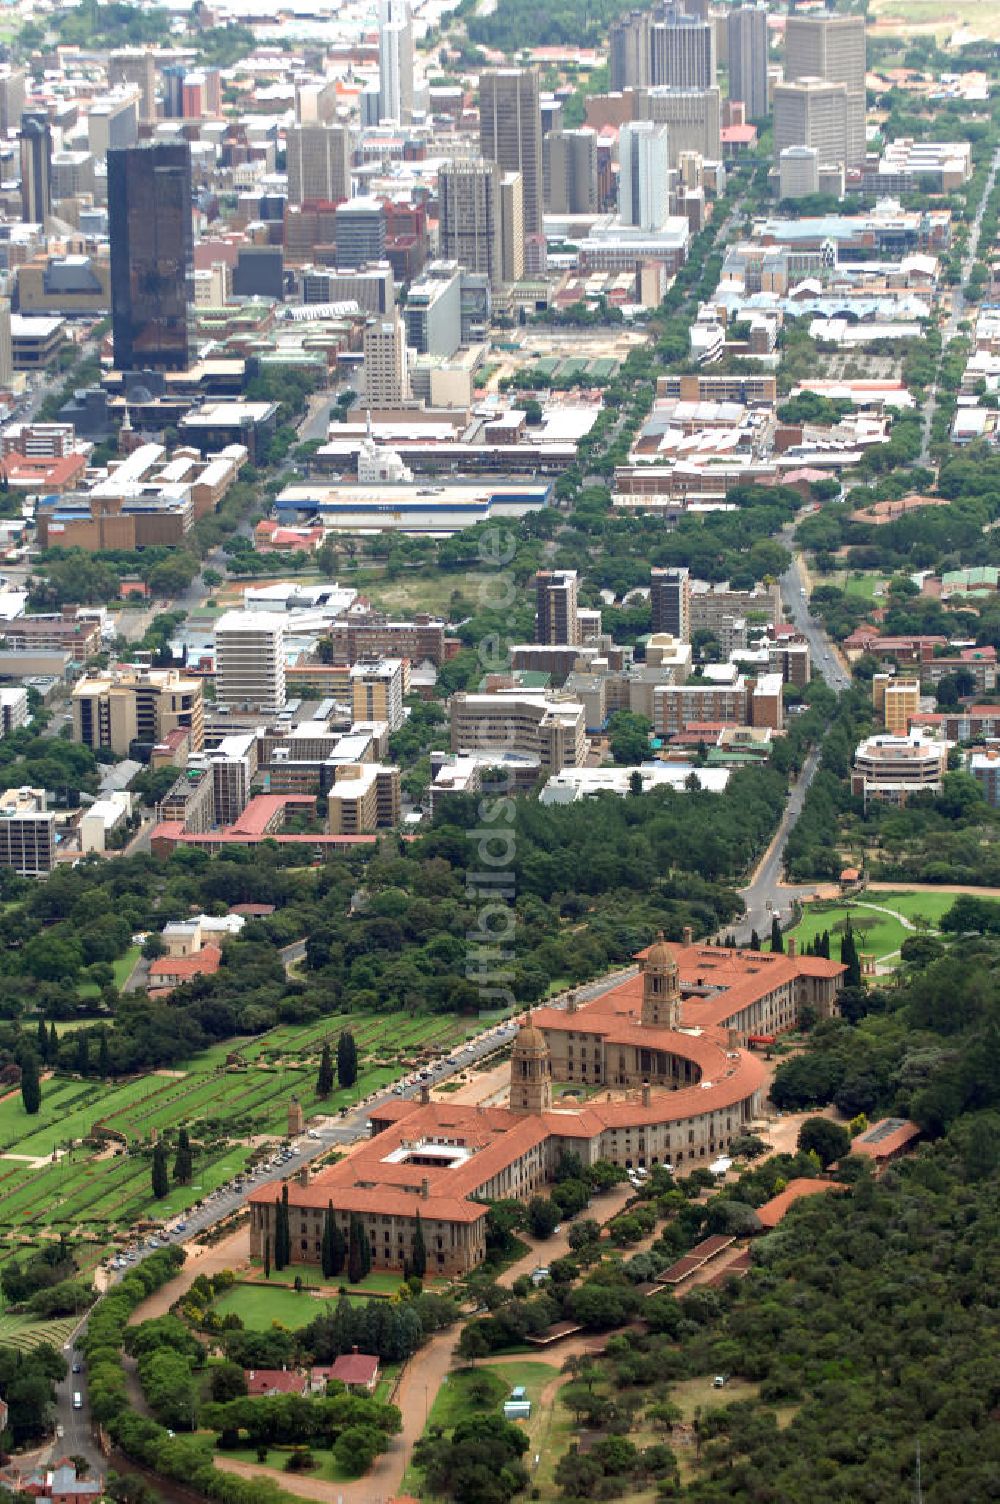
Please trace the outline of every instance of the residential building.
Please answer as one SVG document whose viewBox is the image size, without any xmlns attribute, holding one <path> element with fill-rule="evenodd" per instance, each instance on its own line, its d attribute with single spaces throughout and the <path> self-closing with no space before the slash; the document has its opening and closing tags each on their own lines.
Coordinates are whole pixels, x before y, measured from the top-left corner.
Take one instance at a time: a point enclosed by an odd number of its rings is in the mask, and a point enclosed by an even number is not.
<svg viewBox="0 0 1000 1504">
<path fill-rule="evenodd" d="M 284 708 L 286 696 L 286 666 L 285 643 L 287 620 L 283 614 L 264 611 L 232 610 L 218 619 L 215 626 L 216 668 L 216 703 L 274 713 Z"/>
<path fill-rule="evenodd" d="M 871 799 L 903 806 L 914 793 L 940 793 L 942 777 L 947 770 L 949 742 L 925 738 L 919 731 L 902 736 L 878 733 L 861 742 L 856 751 L 851 779 L 852 795 L 863 799 L 866 806 Z"/>
<path fill-rule="evenodd" d="M 125 825 L 131 815 L 135 796 L 126 791 L 114 791 L 85 808 L 81 815 L 79 828 L 80 834 L 80 849 L 82 853 L 104 853 L 108 848 L 108 838 Z"/>
<path fill-rule="evenodd" d="M 457 262 L 434 261 L 428 264 L 421 278 L 411 286 L 403 312 L 405 321 L 407 345 L 419 354 L 428 354 L 447 358 L 454 354 L 462 342 L 461 319 L 461 270 Z"/>
<path fill-rule="evenodd" d="M 331 835 L 363 835 L 398 825 L 400 817 L 400 768 L 374 763 L 347 764 L 337 769 L 335 781 L 327 793 L 328 815 L 328 828 Z"/>
<path fill-rule="evenodd" d="M 780 163 L 782 153 L 789 147 L 810 147 L 816 151 L 819 165 L 845 163 L 848 157 L 849 96 L 845 83 L 813 77 L 794 79 L 776 85 L 774 93 L 774 151 L 776 160 Z"/>
<path fill-rule="evenodd" d="M 250 800 L 253 780 L 257 773 L 259 760 L 259 745 L 257 731 L 231 734 L 223 737 L 213 751 L 201 755 L 201 765 L 207 765 L 211 774 L 213 819 L 211 823 L 226 826 L 234 824 L 242 814 Z"/>
<path fill-rule="evenodd" d="M 4 623 L 2 635 L 8 652 L 57 651 L 69 650 L 78 663 L 100 651 L 102 639 L 100 621 L 92 616 L 82 617 L 78 606 L 65 606 L 60 613 L 23 614 Z"/>
<path fill-rule="evenodd" d="M 689 643 L 691 639 L 691 587 L 688 567 L 658 568 L 651 569 L 651 585 L 650 596 L 653 634 L 668 633 L 681 643 Z"/>
<path fill-rule="evenodd" d="M 576 570 L 543 570 L 537 572 L 535 579 L 536 595 L 535 641 L 542 644 L 578 644 L 581 640 L 578 616 L 578 579 Z"/>
<path fill-rule="evenodd" d="M 351 197 L 350 135 L 347 127 L 335 124 L 311 123 L 289 126 L 286 135 L 286 147 L 288 182 L 288 203 L 298 207 L 307 201 L 317 200 L 336 204 Z"/>
<path fill-rule="evenodd" d="M 524 235 L 528 236 L 543 233 L 543 198 L 542 131 L 538 72 L 532 68 L 503 68 L 487 70 L 480 74 L 480 145 L 483 158 L 497 163 L 507 172 L 519 172 L 522 179 Z"/>
<path fill-rule="evenodd" d="M 0 867 L 9 867 L 22 876 L 43 876 L 51 872 L 54 865 L 56 845 L 53 813 L 47 809 L 47 796 L 43 789 L 23 787 L 8 789 L 0 796 Z"/>
<path fill-rule="evenodd" d="M 892 736 L 905 737 L 909 734 L 912 719 L 919 713 L 921 686 L 919 678 L 899 678 L 892 674 L 880 673 L 874 675 L 872 681 L 872 699 L 874 711 L 881 717 L 883 726 Z"/>
<path fill-rule="evenodd" d="M 848 15 L 792 13 L 788 16 L 785 29 L 785 81 L 822 80 L 829 84 L 843 84 L 846 95 L 845 156 L 840 160 L 821 151 L 822 162 L 843 160 L 847 168 L 861 167 L 865 152 L 866 68 L 866 20 L 863 14 Z M 803 144 L 785 140 L 782 145 Z M 777 123 L 777 91 L 774 109 Z M 819 144 L 807 138 L 805 144 Z"/>
<path fill-rule="evenodd" d="M 29 713 L 27 688 L 18 686 L 0 688 L 0 737 L 6 737 L 27 723 Z M 6 633 L 1 634 L 6 638 Z"/>
<path fill-rule="evenodd" d="M 203 743 L 203 689 L 201 680 L 186 676 L 177 669 L 142 669 L 127 665 L 105 670 L 78 680 L 72 691 L 73 739 L 96 751 L 109 750 L 122 759 L 133 755 L 133 748 L 150 749 L 178 727 L 190 732 L 192 746 L 199 751 Z"/>
<path fill-rule="evenodd" d="M 410 392 L 406 330 L 394 310 L 389 317 L 373 320 L 366 324 L 363 336 L 363 381 L 367 403 L 370 408 L 383 409 L 394 409 L 409 400 Z"/>
<path fill-rule="evenodd" d="M 619 217 L 622 224 L 645 230 L 656 230 L 662 227 L 669 214 L 669 128 L 647 120 L 629 123 L 622 126 L 619 136 Z"/>
<path fill-rule="evenodd" d="M 349 676 L 351 692 L 352 718 L 355 723 L 386 722 L 391 734 L 399 730 L 405 721 L 403 703 L 409 687 L 409 665 L 407 660 L 380 658 L 376 660 L 359 660 L 351 666 Z"/>
<path fill-rule="evenodd" d="M 1000 751 L 992 748 L 982 752 L 973 752 L 966 763 L 967 770 L 976 780 L 982 789 L 985 801 L 992 807 L 1000 807 Z"/>
<path fill-rule="evenodd" d="M 187 142 L 149 145 L 108 152 L 108 191 L 114 364 L 117 370 L 186 370 L 189 364 L 187 307 L 193 270 L 191 148 Z"/>
<path fill-rule="evenodd" d="M 726 16 L 730 99 L 743 101 L 747 121 L 763 120 L 769 113 L 768 82 L 768 49 L 767 6 L 759 0 L 758 3 L 738 4 Z"/>
</svg>

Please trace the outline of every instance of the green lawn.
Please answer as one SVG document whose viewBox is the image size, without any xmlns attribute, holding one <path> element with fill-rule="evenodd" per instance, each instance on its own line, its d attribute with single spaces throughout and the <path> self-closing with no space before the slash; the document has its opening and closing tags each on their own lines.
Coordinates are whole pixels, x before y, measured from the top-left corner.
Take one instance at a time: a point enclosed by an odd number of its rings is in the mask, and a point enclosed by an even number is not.
<svg viewBox="0 0 1000 1504">
<path fill-rule="evenodd" d="M 239 1448 L 227 1451 L 221 1454 L 242 1462 L 260 1466 L 262 1478 L 266 1469 L 288 1477 L 293 1475 L 285 1474 L 285 1465 L 291 1450 L 290 1448 L 273 1448 L 268 1450 L 266 1460 L 261 1464 L 255 1449 Z M 336 1483 L 353 1480 L 358 1475 L 347 1472 L 339 1465 L 330 1451 L 313 1448 L 312 1453 L 317 1465 L 310 1471 L 297 1476 Z M 273 1477 L 273 1482 L 282 1487 L 282 1477 Z"/>
<path fill-rule="evenodd" d="M 234 1312 L 240 1316 L 247 1328 L 254 1330 L 268 1330 L 275 1321 L 293 1330 L 307 1325 L 325 1310 L 326 1303 L 307 1293 L 277 1288 L 262 1288 L 237 1285 L 222 1294 L 215 1302 L 214 1309 L 222 1316 Z"/>
<path fill-rule="evenodd" d="M 38 1320 L 26 1315 L 5 1315 L 0 1315 L 0 1346 L 13 1347 L 25 1352 L 46 1342 L 58 1351 L 67 1341 L 80 1320 L 76 1316 L 47 1321 Z"/>
<path fill-rule="evenodd" d="M 113 962 L 114 984 L 117 989 L 122 990 L 141 954 L 140 946 L 131 946 L 124 955 Z M 78 996 L 82 998 L 99 997 L 100 989 L 95 982 L 83 982 L 77 988 Z"/>
<path fill-rule="evenodd" d="M 794 935 L 801 950 L 817 936 L 828 929 L 831 939 L 831 959 L 839 959 L 839 942 L 849 916 L 859 951 L 874 952 L 877 959 L 897 951 L 909 933 L 898 919 L 854 905 L 820 902 L 806 905 L 802 921 L 786 934 Z"/>
<path fill-rule="evenodd" d="M 921 893 L 898 893 L 869 891 L 863 896 L 866 901 L 886 906 L 904 915 L 913 922 L 922 919 L 927 920 L 932 928 L 938 927 L 942 918 L 955 903 L 959 895 L 952 893 L 931 892 Z M 969 889 L 972 894 L 977 890 Z"/>
<path fill-rule="evenodd" d="M 880 573 L 868 573 L 860 574 L 852 573 L 841 577 L 840 587 L 847 596 L 873 601 L 876 597 L 881 595 L 887 582 L 887 577 Z"/>
</svg>

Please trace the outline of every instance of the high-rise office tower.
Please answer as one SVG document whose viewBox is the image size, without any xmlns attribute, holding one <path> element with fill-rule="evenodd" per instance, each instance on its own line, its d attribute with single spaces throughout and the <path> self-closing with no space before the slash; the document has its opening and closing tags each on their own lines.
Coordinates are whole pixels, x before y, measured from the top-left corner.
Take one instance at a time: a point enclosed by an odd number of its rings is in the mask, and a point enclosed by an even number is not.
<svg viewBox="0 0 1000 1504">
<path fill-rule="evenodd" d="M 649 11 L 635 11 L 620 17 L 611 24 L 609 35 L 609 81 L 611 90 L 617 92 L 630 87 L 647 87 L 650 82 L 650 32 L 653 14 Z"/>
<path fill-rule="evenodd" d="M 19 134 L 21 183 L 22 220 L 27 223 L 43 224 L 51 212 L 52 199 L 51 184 L 52 134 L 47 114 L 42 111 L 29 111 L 22 114 Z"/>
<path fill-rule="evenodd" d="M 219 617 L 215 627 L 216 675 L 217 702 L 233 708 L 245 707 L 275 714 L 284 708 L 286 696 L 286 619 L 283 614 L 261 611 L 232 610 Z"/>
<path fill-rule="evenodd" d="M 791 14 L 787 19 L 785 35 L 785 82 L 814 78 L 834 84 L 842 82 L 847 92 L 847 139 L 845 165 L 853 168 L 863 163 L 865 148 L 865 121 L 866 23 L 863 15 L 820 15 L 802 16 Z"/>
<path fill-rule="evenodd" d="M 350 197 L 351 181 L 349 132 L 342 125 L 308 124 L 290 126 L 286 135 L 286 153 L 288 180 L 288 202 L 297 207 L 307 201 L 340 202 Z"/>
<path fill-rule="evenodd" d="M 575 645 L 581 640 L 578 612 L 578 583 L 576 570 L 541 570 L 536 573 L 536 642 L 553 645 L 562 644 Z"/>
<path fill-rule="evenodd" d="M 6 67 L 0 74 L 0 135 L 6 137 L 15 127 L 19 125 L 25 102 L 25 71 L 20 68 Z"/>
<path fill-rule="evenodd" d="M 112 318 L 115 367 L 120 370 L 185 370 L 189 363 L 187 312 L 193 277 L 192 189 L 190 145 L 185 142 L 133 147 L 107 153 Z"/>
<path fill-rule="evenodd" d="M 691 638 L 690 611 L 690 575 L 687 567 L 659 568 L 651 569 L 651 600 L 652 632 L 657 633 L 669 633 L 680 642 L 687 643 Z"/>
<path fill-rule="evenodd" d="M 414 53 L 412 15 L 409 0 L 379 0 L 379 119 L 408 123 L 412 120 L 414 85 Z"/>
<path fill-rule="evenodd" d="M 108 81 L 113 86 L 120 83 L 138 85 L 140 92 L 140 120 L 146 123 L 156 121 L 156 89 L 154 56 L 150 49 L 123 49 L 111 54 L 108 65 Z"/>
<path fill-rule="evenodd" d="M 677 168 L 681 153 L 696 151 L 708 162 L 721 159 L 721 104 L 720 91 L 717 86 L 710 89 L 692 89 L 661 87 L 635 92 L 635 120 L 647 119 L 669 127 L 669 166 Z"/>
<path fill-rule="evenodd" d="M 744 101 L 747 120 L 764 119 L 768 113 L 768 38 L 766 5 L 760 3 L 741 5 L 728 12 L 727 27 L 729 70 L 729 99 Z"/>
<path fill-rule="evenodd" d="M 468 271 L 485 273 L 494 287 L 503 282 L 502 261 L 503 248 L 500 189 L 502 173 L 495 162 L 475 159 L 455 159 L 443 164 L 438 174 L 439 242 L 441 259 L 455 261 Z"/>
<path fill-rule="evenodd" d="M 509 284 L 519 281 L 524 275 L 523 182 L 520 172 L 503 173 L 500 184 L 501 236 L 502 245 L 501 260 L 502 282 Z"/>
<path fill-rule="evenodd" d="M 543 144 L 545 175 L 547 188 L 546 209 L 553 213 L 586 214 L 598 209 L 597 133 L 588 128 L 547 132 Z"/>
<path fill-rule="evenodd" d="M 0 388 L 10 390 L 13 385 L 14 377 L 12 350 L 11 317 L 10 300 L 4 297 L 0 302 Z"/>
<path fill-rule="evenodd" d="M 163 68 L 162 75 L 164 88 L 163 97 L 163 113 L 165 118 L 183 118 L 183 89 L 187 70 L 184 64 L 169 64 Z"/>
<path fill-rule="evenodd" d="M 356 268 L 384 259 L 386 226 L 385 213 L 380 201 L 370 197 L 358 197 L 339 204 L 334 212 L 335 242 L 338 268 Z"/>
<path fill-rule="evenodd" d="M 622 125 L 619 135 L 619 214 L 622 224 L 646 230 L 660 229 L 669 215 L 669 128 L 650 121 L 637 121 Z"/>
<path fill-rule="evenodd" d="M 711 88 L 716 82 L 715 24 L 686 14 L 675 8 L 668 8 L 665 19 L 654 21 L 650 31 L 650 84 L 689 88 Z"/>
<path fill-rule="evenodd" d="M 849 100 L 846 86 L 842 83 L 827 82 L 819 78 L 804 78 L 777 85 L 774 92 L 773 130 L 775 158 L 780 161 L 782 151 L 793 146 L 807 146 L 817 150 L 819 166 L 843 163 L 847 161 L 849 124 Z"/>
<path fill-rule="evenodd" d="M 390 316 L 373 320 L 366 325 L 363 335 L 363 371 L 366 404 L 371 408 L 393 408 L 408 400 L 410 393 L 406 332 L 403 324 L 394 310 Z"/>
<path fill-rule="evenodd" d="M 498 164 L 507 171 L 520 172 L 522 179 L 524 231 L 526 236 L 543 233 L 543 202 L 542 139 L 538 73 L 535 69 L 504 68 L 484 72 L 480 76 L 480 143 L 483 157 Z"/>
</svg>

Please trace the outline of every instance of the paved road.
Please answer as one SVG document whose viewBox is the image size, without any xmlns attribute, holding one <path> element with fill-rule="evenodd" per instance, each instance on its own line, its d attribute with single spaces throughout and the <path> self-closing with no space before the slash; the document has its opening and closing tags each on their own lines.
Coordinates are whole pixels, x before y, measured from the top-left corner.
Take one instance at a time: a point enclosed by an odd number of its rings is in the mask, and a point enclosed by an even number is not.
<svg viewBox="0 0 1000 1504">
<path fill-rule="evenodd" d="M 967 251 L 962 263 L 962 282 L 953 288 L 951 294 L 951 311 L 942 329 L 942 352 L 957 332 L 958 325 L 964 318 L 966 310 L 963 288 L 968 278 L 977 255 L 985 207 L 994 187 L 1000 165 L 1000 149 L 993 158 L 987 181 L 979 201 L 967 244 Z M 920 463 L 926 466 L 930 461 L 930 449 L 933 422 L 937 401 L 937 383 L 935 382 L 928 394 L 924 409 Z"/>
<path fill-rule="evenodd" d="M 850 686 L 850 677 L 822 623 L 810 613 L 803 572 L 793 553 L 792 562 L 780 579 L 781 600 L 792 623 L 810 644 L 813 672 L 821 675 L 835 692 L 841 692 Z M 794 547 L 792 527 L 781 532 L 779 541 L 791 551 Z"/>
</svg>

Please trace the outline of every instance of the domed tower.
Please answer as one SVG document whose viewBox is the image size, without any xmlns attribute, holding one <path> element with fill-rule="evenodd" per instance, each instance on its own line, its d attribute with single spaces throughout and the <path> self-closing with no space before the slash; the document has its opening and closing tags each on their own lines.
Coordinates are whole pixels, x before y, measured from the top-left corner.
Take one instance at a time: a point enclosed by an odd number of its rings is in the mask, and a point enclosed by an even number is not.
<svg viewBox="0 0 1000 1504">
<path fill-rule="evenodd" d="M 641 1018 L 643 1026 L 655 1026 L 676 1029 L 680 1022 L 680 994 L 678 970 L 672 951 L 665 942 L 662 930 L 645 957 L 643 968 L 643 993 Z"/>
<path fill-rule="evenodd" d="M 544 1034 L 532 1024 L 530 1011 L 515 1038 L 511 1058 L 510 1109 L 516 1112 L 539 1113 L 552 1107 L 551 1056 Z"/>
</svg>

